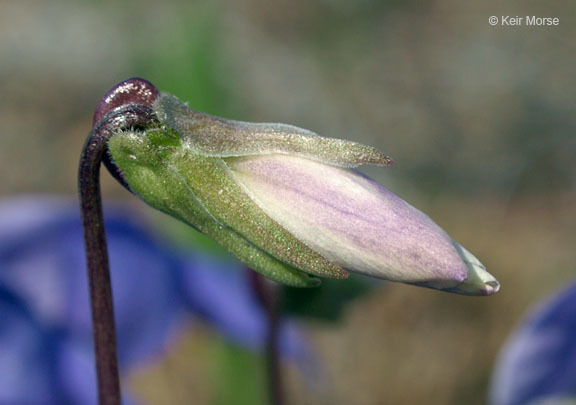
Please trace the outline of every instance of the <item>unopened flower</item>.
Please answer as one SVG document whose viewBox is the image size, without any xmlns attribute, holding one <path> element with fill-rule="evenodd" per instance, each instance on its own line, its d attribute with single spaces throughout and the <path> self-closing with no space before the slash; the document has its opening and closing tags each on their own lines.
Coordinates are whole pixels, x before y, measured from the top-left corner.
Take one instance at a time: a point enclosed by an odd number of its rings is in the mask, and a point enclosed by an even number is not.
<svg viewBox="0 0 576 405">
<path fill-rule="evenodd" d="M 227 120 L 192 110 L 174 96 L 159 92 L 149 83 L 141 79 L 131 79 L 115 87 L 104 99 L 96 114 L 104 120 L 113 120 L 122 108 L 132 104 L 143 105 L 152 110 L 154 119 L 142 128 L 119 128 L 108 144 L 111 160 L 107 166 L 129 189 L 150 205 L 179 219 L 210 236 L 254 269 L 277 281 L 296 286 L 312 286 L 317 281 L 309 276 L 345 278 L 348 270 L 380 278 L 470 295 L 489 295 L 499 290 L 499 284 L 476 258 L 452 239 L 428 217 L 380 185 L 354 169 L 361 164 L 390 165 L 392 160 L 374 148 L 349 141 L 321 137 L 309 131 L 284 124 L 258 124 Z"/>
</svg>

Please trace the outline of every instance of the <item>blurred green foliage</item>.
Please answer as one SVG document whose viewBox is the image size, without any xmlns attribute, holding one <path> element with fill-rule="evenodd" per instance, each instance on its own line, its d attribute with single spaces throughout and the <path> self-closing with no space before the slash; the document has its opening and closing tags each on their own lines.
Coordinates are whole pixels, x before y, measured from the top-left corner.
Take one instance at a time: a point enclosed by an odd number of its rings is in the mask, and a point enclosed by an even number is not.
<svg viewBox="0 0 576 405">
<path fill-rule="evenodd" d="M 285 313 L 292 316 L 322 321 L 337 322 L 346 314 L 346 310 L 350 303 L 363 295 L 380 287 L 385 283 L 363 276 L 350 274 L 349 278 L 343 281 L 339 280 L 323 279 L 321 287 L 302 289 L 303 288 L 284 287 L 284 301 L 283 305 Z"/>
<path fill-rule="evenodd" d="M 213 404 L 216 405 L 238 405 L 253 404 L 255 405 L 268 403 L 267 398 L 267 391 L 265 369 L 263 366 L 265 362 L 264 356 L 260 354 L 255 354 L 246 350 L 222 341 L 217 353 L 215 360 L 218 364 L 217 371 L 216 395 Z"/>
<path fill-rule="evenodd" d="M 171 29 L 158 31 L 146 41 L 141 41 L 139 37 L 132 38 L 132 45 L 134 52 L 130 55 L 132 68 L 135 75 L 146 78 L 152 82 L 162 91 L 177 95 L 181 100 L 186 100 L 193 109 L 217 115 L 228 115 L 229 95 L 226 90 L 225 81 L 230 76 L 222 62 L 219 13 L 215 5 L 210 3 L 180 2 L 176 13 L 170 21 Z"/>
</svg>

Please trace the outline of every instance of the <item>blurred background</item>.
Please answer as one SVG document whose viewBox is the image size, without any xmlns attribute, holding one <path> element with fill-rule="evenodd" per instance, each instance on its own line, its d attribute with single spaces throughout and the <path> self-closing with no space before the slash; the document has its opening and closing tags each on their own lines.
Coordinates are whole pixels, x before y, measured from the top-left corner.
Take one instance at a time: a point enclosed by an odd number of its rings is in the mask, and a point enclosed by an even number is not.
<svg viewBox="0 0 576 405">
<path fill-rule="evenodd" d="M 347 304 L 337 321 L 304 319 L 299 323 L 309 338 L 318 369 L 308 374 L 302 367 L 286 366 L 289 403 L 340 404 L 483 404 L 495 360 L 504 341 L 530 306 L 576 276 L 576 116 L 575 112 L 576 17 L 572 3 L 559 1 L 490 1 L 473 3 L 445 0 L 426 2 L 321 0 L 281 2 L 251 0 L 198 2 L 190 1 L 66 1 L 0 0 L 0 198 L 40 192 L 75 197 L 78 159 L 98 101 L 111 86 L 127 77 L 140 76 L 187 102 L 194 109 L 239 120 L 291 123 L 329 137 L 344 138 L 375 146 L 394 158 L 396 166 L 389 168 L 365 168 L 365 172 L 432 217 L 447 232 L 480 259 L 503 286 L 499 294 L 489 298 L 464 297 L 398 284 L 384 284 Z M 134 395 L 142 404 L 234 403 L 234 389 L 250 387 L 249 377 L 261 378 L 260 355 L 223 343 L 209 327 L 197 327 L 169 348 L 162 357 L 125 377 Z M 107 173 L 103 175 L 104 199 L 126 200 L 171 236 L 187 232 L 171 218 L 157 215 L 125 191 Z M 504 27 L 487 23 L 491 15 L 560 17 L 559 27 Z"/>
</svg>

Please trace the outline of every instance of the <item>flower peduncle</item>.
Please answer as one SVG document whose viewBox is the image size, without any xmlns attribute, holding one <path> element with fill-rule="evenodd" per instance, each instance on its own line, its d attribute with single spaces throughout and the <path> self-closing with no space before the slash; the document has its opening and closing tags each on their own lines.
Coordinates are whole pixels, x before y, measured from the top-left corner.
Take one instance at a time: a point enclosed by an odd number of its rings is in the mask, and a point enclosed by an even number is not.
<svg viewBox="0 0 576 405">
<path fill-rule="evenodd" d="M 155 114 L 149 106 L 137 104 L 131 104 L 115 108 L 106 114 L 94 127 L 87 139 L 82 152 L 79 169 L 79 189 L 89 282 L 98 384 L 99 405 L 121 405 L 121 395 L 118 368 L 113 302 L 105 230 L 102 209 L 99 179 L 100 164 L 103 160 L 115 178 L 128 188 L 120 172 L 111 164 L 107 152 L 107 144 L 111 137 L 123 129 L 151 127 L 156 121 Z"/>
</svg>

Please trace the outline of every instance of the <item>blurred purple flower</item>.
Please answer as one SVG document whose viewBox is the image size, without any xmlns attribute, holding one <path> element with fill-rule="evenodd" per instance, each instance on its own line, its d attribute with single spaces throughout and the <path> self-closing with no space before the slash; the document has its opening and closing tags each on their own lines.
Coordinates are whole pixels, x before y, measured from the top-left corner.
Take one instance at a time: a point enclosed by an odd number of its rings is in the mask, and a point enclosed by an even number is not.
<svg viewBox="0 0 576 405">
<path fill-rule="evenodd" d="M 528 316 L 508 340 L 500 355 L 493 375 L 489 401 L 495 405 L 546 404 L 576 403 L 576 282 L 542 302 L 530 312 Z"/>
<path fill-rule="evenodd" d="M 220 332 L 234 341 L 244 346 L 255 349 L 265 345 L 266 325 L 261 305 L 253 294 L 242 264 L 236 261 L 232 262 L 212 257 L 196 255 L 184 262 L 185 269 L 182 273 L 182 279 L 185 299 L 189 307 L 196 315 L 217 325 Z M 297 329 L 293 323 L 287 322 L 283 328 L 283 350 L 291 357 L 295 358 L 307 356 L 306 350 L 299 340 Z M 229 283 L 235 288 L 221 288 Z"/>
<path fill-rule="evenodd" d="M 95 378 L 87 279 L 80 216 L 76 201 L 53 197 L 23 197 L 0 202 L 0 339 L 0 403 L 81 404 L 96 403 Z M 237 262 L 211 258 L 202 254 L 178 251 L 157 240 L 129 208 L 116 205 L 105 208 L 105 213 L 115 305 L 120 366 L 122 373 L 160 354 L 175 335 L 190 312 L 209 323 L 226 336 L 241 344 L 257 349 L 264 340 L 266 318 L 256 299 L 251 295 L 241 267 Z M 284 351 L 293 356 L 304 353 L 304 344 L 291 326 L 283 336 Z"/>
<path fill-rule="evenodd" d="M 46 398 L 53 398 L 54 403 L 60 398 L 56 398 L 52 388 L 55 382 L 55 375 L 51 369 L 54 365 L 52 357 L 54 350 L 54 342 L 49 333 L 32 315 L 23 301 L 1 285 L 0 288 L 0 404 L 33 404 L 45 402 Z"/>
</svg>

